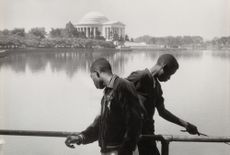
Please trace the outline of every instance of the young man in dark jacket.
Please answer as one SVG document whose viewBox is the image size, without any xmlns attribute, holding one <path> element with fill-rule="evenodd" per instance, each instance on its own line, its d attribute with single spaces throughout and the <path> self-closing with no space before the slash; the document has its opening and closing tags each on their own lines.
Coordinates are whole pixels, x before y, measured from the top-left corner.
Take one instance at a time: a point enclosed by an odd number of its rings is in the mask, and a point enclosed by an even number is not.
<svg viewBox="0 0 230 155">
<path fill-rule="evenodd" d="M 164 105 L 164 100 L 160 82 L 165 82 L 169 80 L 172 75 L 176 72 L 179 67 L 177 60 L 172 55 L 168 54 L 164 54 L 159 57 L 156 64 L 152 68 L 136 71 L 130 74 L 127 79 L 134 84 L 139 95 L 139 99 L 144 107 L 146 112 L 143 124 L 142 134 L 154 134 L 154 123 L 153 116 L 156 108 L 160 116 L 169 121 L 176 124 L 186 128 L 187 131 L 191 134 L 199 134 L 197 127 L 179 118 L 167 110 Z M 138 142 L 139 155 L 159 155 L 159 152 L 157 148 L 154 140 L 147 140 L 143 139 Z"/>
<path fill-rule="evenodd" d="M 93 62 L 90 69 L 90 74 L 93 81 L 97 89 L 104 89 L 104 94 L 101 101 L 101 110 L 100 114 L 89 127 L 78 135 L 72 135 L 68 137 L 65 142 L 68 147 L 74 148 L 74 143 L 79 144 L 86 144 L 91 143 L 98 140 L 102 155 L 132 155 L 133 151 L 134 151 L 141 132 L 141 110 L 139 102 L 135 88 L 132 83 L 113 74 L 109 63 L 105 58 L 100 58 Z"/>
</svg>

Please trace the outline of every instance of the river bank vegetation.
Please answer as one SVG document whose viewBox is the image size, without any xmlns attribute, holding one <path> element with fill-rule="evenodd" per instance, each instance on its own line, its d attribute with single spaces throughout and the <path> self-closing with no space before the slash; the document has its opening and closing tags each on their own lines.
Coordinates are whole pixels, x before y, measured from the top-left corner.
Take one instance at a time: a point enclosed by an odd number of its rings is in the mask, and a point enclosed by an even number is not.
<svg viewBox="0 0 230 155">
<path fill-rule="evenodd" d="M 139 37 L 135 39 L 131 38 L 126 34 L 124 38 L 120 37 L 116 34 L 113 35 L 113 39 L 110 41 L 106 41 L 99 31 L 96 32 L 96 36 L 94 37 L 87 38 L 84 32 L 79 32 L 74 26 L 71 22 L 68 22 L 64 28 L 53 28 L 47 33 L 46 29 L 41 27 L 37 27 L 33 28 L 26 32 L 24 28 L 16 28 L 12 30 L 4 29 L 6 30 L 0 30 L 0 49 L 17 48 L 26 48 L 30 47 L 35 48 L 114 48 L 117 46 L 122 46 L 127 41 L 146 44 L 148 46 L 142 46 L 141 48 L 161 49 L 230 49 L 230 36 L 215 38 L 211 40 L 204 41 L 204 39 L 200 36 L 176 36 L 158 37 L 154 37 L 146 35 Z"/>
<path fill-rule="evenodd" d="M 0 48 L 24 48 L 28 47 L 43 48 L 115 48 L 114 42 L 110 41 L 105 41 L 104 37 L 102 37 L 98 31 L 97 35 L 98 34 L 95 38 L 86 38 L 85 34 L 81 32 L 78 32 L 71 22 L 70 22 L 68 23 L 67 23 L 65 28 L 52 28 L 48 34 L 45 29 L 46 28 L 38 28 L 40 27 L 30 29 L 29 32 L 25 32 L 25 28 L 16 28 L 12 30 L 8 30 L 6 29 L 2 31 L 0 31 Z"/>
<path fill-rule="evenodd" d="M 200 36 L 176 36 L 158 37 L 154 37 L 146 35 L 145 35 L 135 39 L 135 42 L 143 42 L 147 44 L 147 45 L 151 45 L 160 48 L 175 48 L 194 49 L 230 49 L 230 36 L 223 37 L 217 38 L 217 37 L 210 40 L 204 41 L 204 39 Z"/>
</svg>

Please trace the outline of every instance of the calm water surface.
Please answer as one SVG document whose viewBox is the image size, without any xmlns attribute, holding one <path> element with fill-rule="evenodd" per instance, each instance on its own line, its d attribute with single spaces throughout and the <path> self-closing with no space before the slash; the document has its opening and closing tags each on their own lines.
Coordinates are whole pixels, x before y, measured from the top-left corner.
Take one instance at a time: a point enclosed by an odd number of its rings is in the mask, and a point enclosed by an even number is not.
<svg viewBox="0 0 230 155">
<path fill-rule="evenodd" d="M 164 52 L 156 51 L 143 51 L 121 52 L 102 51 L 72 50 L 58 49 L 58 51 L 44 49 L 37 51 L 18 51 L 6 58 L 0 58 L 0 129 L 71 131 L 80 131 L 86 128 L 93 120 L 95 116 L 99 113 L 102 91 L 96 89 L 91 81 L 88 70 L 92 61 L 101 56 L 105 57 L 111 62 L 114 72 L 123 77 L 128 76 L 132 71 L 152 66 L 155 62 L 158 56 Z M 163 83 L 162 86 L 164 93 L 166 108 L 178 116 L 197 125 L 200 131 L 209 135 L 216 136 L 230 136 L 230 51 L 167 51 L 166 53 L 172 53 L 177 57 L 180 65 L 178 72 L 167 83 Z M 2 149 L 4 155 L 99 155 L 99 149 L 96 142 L 85 146 L 79 146 L 75 149 L 70 149 L 65 146 L 63 138 L 26 137 L 4 136 L 5 144 Z M 175 142 L 170 144 L 170 155 L 230 155 L 230 145 L 211 143 L 181 143 Z M 174 125 L 162 119 L 156 113 L 155 117 L 156 123 L 156 134 L 188 135 L 185 133 L 180 133 L 181 127 Z"/>
</svg>

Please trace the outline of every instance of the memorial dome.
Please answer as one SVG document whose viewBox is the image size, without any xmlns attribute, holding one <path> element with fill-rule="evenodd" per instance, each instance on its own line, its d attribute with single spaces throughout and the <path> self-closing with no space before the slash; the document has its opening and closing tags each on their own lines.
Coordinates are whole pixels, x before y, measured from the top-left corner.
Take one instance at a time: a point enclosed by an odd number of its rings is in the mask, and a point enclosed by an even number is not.
<svg viewBox="0 0 230 155">
<path fill-rule="evenodd" d="M 82 17 L 78 24 L 79 25 L 83 25 L 88 24 L 86 25 L 97 24 L 102 24 L 110 20 L 107 18 L 107 17 L 100 13 L 96 12 L 90 12 L 88 13 L 84 16 Z"/>
</svg>

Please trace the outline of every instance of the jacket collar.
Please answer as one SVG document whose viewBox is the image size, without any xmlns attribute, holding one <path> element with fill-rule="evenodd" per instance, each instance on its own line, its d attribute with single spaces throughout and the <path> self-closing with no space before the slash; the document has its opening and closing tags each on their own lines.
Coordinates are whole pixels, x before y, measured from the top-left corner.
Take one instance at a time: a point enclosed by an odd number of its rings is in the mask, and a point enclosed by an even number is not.
<svg viewBox="0 0 230 155">
<path fill-rule="evenodd" d="M 115 79 L 119 76 L 116 75 L 114 73 L 108 85 L 107 84 L 107 88 L 111 88 L 111 90 L 114 86 Z"/>
</svg>

